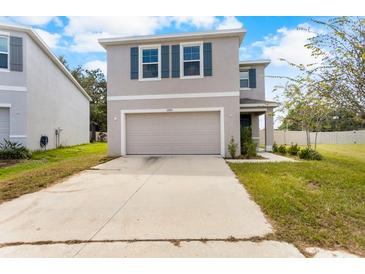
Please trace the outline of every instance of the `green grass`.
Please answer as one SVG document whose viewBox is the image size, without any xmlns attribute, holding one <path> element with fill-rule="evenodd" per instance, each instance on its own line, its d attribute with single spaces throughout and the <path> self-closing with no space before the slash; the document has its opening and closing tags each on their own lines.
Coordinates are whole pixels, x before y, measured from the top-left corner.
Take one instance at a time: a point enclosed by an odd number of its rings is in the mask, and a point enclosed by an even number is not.
<svg viewBox="0 0 365 274">
<path fill-rule="evenodd" d="M 43 151 L 34 152 L 30 160 L 25 160 L 11 166 L 0 168 L 0 203 L 20 196 L 24 194 L 33 192 L 57 182 L 61 179 L 81 171 L 108 160 L 107 153 L 107 143 L 95 143 Z"/>
<path fill-rule="evenodd" d="M 294 243 L 299 247 L 314 246 L 319 246 L 327 248 L 345 249 L 354 253 L 365 255 L 365 145 L 319 145 L 318 149 L 325 159 L 321 161 L 302 161 L 294 163 L 229 164 L 232 169 L 247 189 L 255 201 L 260 205 L 264 212 L 272 222 L 276 230 L 276 238 Z"/>
</svg>

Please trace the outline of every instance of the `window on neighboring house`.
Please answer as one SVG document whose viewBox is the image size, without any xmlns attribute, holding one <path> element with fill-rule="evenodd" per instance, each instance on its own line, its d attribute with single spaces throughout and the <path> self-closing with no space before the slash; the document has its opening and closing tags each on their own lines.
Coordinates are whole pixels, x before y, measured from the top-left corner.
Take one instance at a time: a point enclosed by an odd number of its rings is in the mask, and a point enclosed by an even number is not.
<svg viewBox="0 0 365 274">
<path fill-rule="evenodd" d="M 244 71 L 240 71 L 240 88 L 249 88 L 249 74 L 248 70 Z"/>
<path fill-rule="evenodd" d="M 202 48 L 200 44 L 198 45 L 183 45 L 182 48 L 183 57 L 182 55 L 183 62 L 182 67 L 182 76 L 186 77 L 195 76 L 201 76 L 202 74 L 202 67 L 201 52 Z"/>
<path fill-rule="evenodd" d="M 9 65 L 8 66 L 9 60 L 9 38 L 5 36 L 0 36 L 0 69 L 8 69 Z"/>
<path fill-rule="evenodd" d="M 153 47 L 149 48 L 142 48 L 141 51 L 142 60 L 141 61 L 142 79 L 159 79 L 160 77 L 160 60 L 159 47 Z"/>
</svg>

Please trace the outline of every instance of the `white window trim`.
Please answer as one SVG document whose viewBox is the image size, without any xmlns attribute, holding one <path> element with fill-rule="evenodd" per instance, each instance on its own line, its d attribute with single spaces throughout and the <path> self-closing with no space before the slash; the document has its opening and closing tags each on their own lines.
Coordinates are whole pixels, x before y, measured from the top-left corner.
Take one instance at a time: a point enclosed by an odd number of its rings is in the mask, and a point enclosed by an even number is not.
<svg viewBox="0 0 365 274">
<path fill-rule="evenodd" d="M 248 87 L 241 87 L 241 83 L 240 86 L 240 90 L 251 90 L 250 85 L 249 74 L 249 70 L 247 69 L 243 69 L 239 71 L 241 72 L 239 73 L 244 72 L 246 72 L 247 70 L 248 75 L 247 80 L 248 82 Z M 240 82 L 241 80 L 241 79 L 245 79 L 247 78 L 241 78 L 241 75 L 240 77 Z"/>
<path fill-rule="evenodd" d="M 122 156 L 126 155 L 126 115 L 136 113 L 140 114 L 141 113 L 169 113 L 176 112 L 180 113 L 185 112 L 207 112 L 216 111 L 220 113 L 220 153 L 223 158 L 225 155 L 225 139 L 224 116 L 224 107 L 208 107 L 206 108 L 180 108 L 158 109 L 139 109 L 121 110 L 120 115 L 121 113 L 121 154 Z"/>
<path fill-rule="evenodd" d="M 9 72 L 10 70 L 10 37 L 9 35 L 0 33 L 0 37 L 3 37 L 7 39 L 8 45 L 8 52 L 1 52 L 0 50 L 0 53 L 5 54 L 9 55 L 8 56 L 8 65 L 6 69 L 4 68 L 0 68 L 0 72 Z"/>
<path fill-rule="evenodd" d="M 190 42 L 180 43 L 180 79 L 194 79 L 203 78 L 204 76 L 204 64 L 203 47 L 203 43 L 202 41 L 198 41 L 196 42 Z M 192 76 L 184 76 L 184 59 L 183 50 L 185 46 L 199 46 L 200 48 L 200 75 Z"/>
<path fill-rule="evenodd" d="M 9 135 L 9 138 L 27 138 L 27 135 Z"/>
<path fill-rule="evenodd" d="M 139 46 L 139 81 L 156 81 L 161 80 L 161 46 L 160 44 L 157 44 L 153 45 L 145 45 Z M 158 67 L 158 77 L 154 78 L 143 78 L 143 54 L 142 54 L 144 49 L 157 49 L 158 51 L 158 63 L 157 61 Z"/>
<path fill-rule="evenodd" d="M 25 92 L 27 91 L 27 87 L 23 86 L 12 86 L 4 85 L 0 85 L 0 92 L 3 91 L 16 91 Z"/>
</svg>

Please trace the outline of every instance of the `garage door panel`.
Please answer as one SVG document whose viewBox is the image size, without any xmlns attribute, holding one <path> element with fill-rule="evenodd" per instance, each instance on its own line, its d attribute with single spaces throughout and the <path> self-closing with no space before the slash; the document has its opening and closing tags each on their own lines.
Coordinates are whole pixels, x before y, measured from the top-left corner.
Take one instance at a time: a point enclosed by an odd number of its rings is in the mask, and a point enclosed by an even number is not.
<svg viewBox="0 0 365 274">
<path fill-rule="evenodd" d="M 9 139 L 10 129 L 10 115 L 9 108 L 0 108 L 0 143 L 3 143 L 4 138 L 5 139 Z"/>
<path fill-rule="evenodd" d="M 139 114 L 128 114 L 126 120 L 127 154 L 220 154 L 220 121 L 219 112 L 200 112 L 192 113 L 161 113 Z"/>
</svg>

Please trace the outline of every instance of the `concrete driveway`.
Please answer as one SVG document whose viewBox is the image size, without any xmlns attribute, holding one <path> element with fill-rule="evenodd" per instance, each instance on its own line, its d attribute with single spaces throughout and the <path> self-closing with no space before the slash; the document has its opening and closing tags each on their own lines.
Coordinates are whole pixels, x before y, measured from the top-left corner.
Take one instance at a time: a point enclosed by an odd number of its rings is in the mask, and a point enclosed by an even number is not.
<svg viewBox="0 0 365 274">
<path fill-rule="evenodd" d="M 222 158 L 210 156 L 172 156 L 170 157 L 133 157 L 119 158 L 71 177 L 63 182 L 36 193 L 30 194 L 0 205 L 0 257 L 302 257 L 301 253 L 293 246 L 289 244 L 266 240 L 265 236 L 273 232 L 260 209 L 249 197 L 247 193 Z"/>
</svg>

